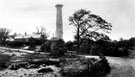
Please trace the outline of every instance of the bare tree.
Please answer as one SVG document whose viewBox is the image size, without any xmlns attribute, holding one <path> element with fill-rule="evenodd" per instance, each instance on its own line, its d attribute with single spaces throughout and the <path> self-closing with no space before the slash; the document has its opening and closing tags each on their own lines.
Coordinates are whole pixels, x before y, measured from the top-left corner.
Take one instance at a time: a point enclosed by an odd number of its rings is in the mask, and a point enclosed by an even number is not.
<svg viewBox="0 0 135 77">
<path fill-rule="evenodd" d="M 11 38 L 15 38 L 18 34 L 15 32 L 14 34 L 10 35 Z"/>
<path fill-rule="evenodd" d="M 6 28 L 0 28 L 0 42 L 5 42 L 5 40 L 9 37 L 9 33 L 12 31 Z"/>
<path fill-rule="evenodd" d="M 71 25 L 75 26 L 76 30 L 76 34 L 75 36 L 77 40 L 77 52 L 79 52 L 80 46 L 80 45 L 83 41 L 84 40 L 87 38 L 91 39 L 92 40 L 97 40 L 103 38 L 108 38 L 106 34 L 104 33 L 109 33 L 111 31 L 111 27 L 112 27 L 110 23 L 107 22 L 99 16 L 94 14 L 90 14 L 92 13 L 88 10 L 81 9 L 81 10 L 76 11 L 73 15 L 69 17 L 70 25 Z"/>
<path fill-rule="evenodd" d="M 40 27 L 36 27 L 37 31 L 38 32 L 32 32 L 35 34 L 41 34 L 41 38 L 42 40 L 46 40 L 49 36 L 50 35 L 46 32 L 46 28 L 42 26 L 39 28 Z"/>
</svg>

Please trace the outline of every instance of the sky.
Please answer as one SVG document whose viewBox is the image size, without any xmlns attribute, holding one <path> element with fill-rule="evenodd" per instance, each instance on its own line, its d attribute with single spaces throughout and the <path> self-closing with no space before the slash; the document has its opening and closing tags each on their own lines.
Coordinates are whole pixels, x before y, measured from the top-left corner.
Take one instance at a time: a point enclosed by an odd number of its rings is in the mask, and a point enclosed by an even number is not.
<svg viewBox="0 0 135 77">
<path fill-rule="evenodd" d="M 56 18 L 56 9 L 55 5 L 58 4 L 63 4 L 64 6 L 62 7 L 63 19 L 63 30 L 64 32 L 63 37 L 65 41 L 72 40 L 75 33 L 74 31 L 75 29 L 76 28 L 71 25 L 69 25 L 69 21 L 68 20 L 69 16 L 73 16 L 71 15 L 76 11 L 80 9 L 84 9 L 89 10 L 93 13 L 97 15 L 99 15 L 108 22 L 112 24 L 112 30 L 109 36 L 112 40 L 118 40 L 121 38 L 128 39 L 132 37 L 135 37 L 135 0 L 0 0 L 0 27 L 3 27 L 11 29 L 11 34 L 15 33 L 15 32 L 19 34 L 23 34 L 26 32 L 28 33 L 26 34 L 31 34 L 36 31 L 36 27 L 44 26 L 51 37 L 55 34 Z"/>
</svg>

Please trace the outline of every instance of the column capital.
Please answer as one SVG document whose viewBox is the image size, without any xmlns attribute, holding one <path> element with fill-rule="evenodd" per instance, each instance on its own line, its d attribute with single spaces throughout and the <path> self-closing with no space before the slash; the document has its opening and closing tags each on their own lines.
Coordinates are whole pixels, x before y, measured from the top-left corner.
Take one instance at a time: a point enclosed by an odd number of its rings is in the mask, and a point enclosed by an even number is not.
<svg viewBox="0 0 135 77">
<path fill-rule="evenodd" d="M 55 7 L 62 7 L 64 5 L 60 4 L 56 4 L 58 5 L 55 5 Z"/>
</svg>

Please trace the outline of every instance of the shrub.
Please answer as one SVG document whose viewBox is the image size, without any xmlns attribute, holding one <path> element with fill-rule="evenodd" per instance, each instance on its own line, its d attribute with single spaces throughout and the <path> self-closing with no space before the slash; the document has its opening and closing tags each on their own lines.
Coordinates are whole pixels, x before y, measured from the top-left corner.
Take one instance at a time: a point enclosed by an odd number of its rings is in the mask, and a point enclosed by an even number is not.
<svg viewBox="0 0 135 77">
<path fill-rule="evenodd" d="M 51 50 L 51 55 L 55 57 L 59 57 L 64 55 L 65 51 L 66 51 L 64 47 L 65 42 L 61 39 L 54 41 L 53 43 L 52 41 Z"/>
<path fill-rule="evenodd" d="M 80 77 L 85 77 L 83 76 L 88 77 L 90 76 L 95 77 L 104 77 L 110 72 L 110 68 L 109 64 L 106 59 L 103 59 L 99 60 L 94 58 L 90 59 L 92 58 L 84 58 L 79 60 L 73 61 L 69 61 L 63 65 L 62 70 L 61 71 L 63 76 L 70 77 L 77 77 L 75 76 Z"/>
<path fill-rule="evenodd" d="M 9 66 L 7 65 L 10 61 L 11 57 L 12 56 L 4 54 L 0 54 L 0 69 L 7 68 Z"/>
<path fill-rule="evenodd" d="M 89 74 L 93 76 L 99 77 L 103 77 L 106 76 L 109 72 L 110 74 L 111 66 L 110 68 L 109 64 L 105 58 L 95 63 L 92 68 Z"/>
<path fill-rule="evenodd" d="M 50 41 L 48 41 L 42 44 L 40 49 L 42 53 L 43 52 L 51 52 L 51 43 L 53 42 Z"/>
<path fill-rule="evenodd" d="M 75 51 L 74 42 L 70 41 L 69 41 L 65 43 L 65 46 L 66 50 L 71 51 Z"/>
<path fill-rule="evenodd" d="M 28 40 L 29 45 L 32 47 L 37 45 L 41 45 L 42 43 L 40 39 L 38 39 L 30 37 Z"/>
</svg>

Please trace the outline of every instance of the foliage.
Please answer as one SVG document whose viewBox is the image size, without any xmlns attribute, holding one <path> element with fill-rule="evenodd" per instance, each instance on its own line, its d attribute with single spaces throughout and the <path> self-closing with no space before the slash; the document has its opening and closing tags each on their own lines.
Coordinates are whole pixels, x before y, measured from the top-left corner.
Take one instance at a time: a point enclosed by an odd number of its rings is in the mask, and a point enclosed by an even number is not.
<svg viewBox="0 0 135 77">
<path fill-rule="evenodd" d="M 17 33 L 12 34 L 14 35 L 10 35 L 11 38 L 15 38 L 17 35 Z"/>
<path fill-rule="evenodd" d="M 6 40 L 9 36 L 9 33 L 12 31 L 6 28 L 0 28 L 0 42 L 2 42 L 2 43 L 6 41 Z"/>
<path fill-rule="evenodd" d="M 28 42 L 30 46 L 30 49 L 35 49 L 36 44 L 37 45 L 41 45 L 42 44 L 41 40 L 30 37 L 29 39 L 28 37 Z"/>
<path fill-rule="evenodd" d="M 133 54 L 134 54 L 132 50 L 135 48 L 135 42 L 134 44 L 135 39 L 133 38 L 129 38 L 131 39 L 123 40 L 125 39 L 118 41 L 107 41 L 102 39 L 95 41 L 87 39 L 84 40 L 80 46 L 80 49 L 79 54 L 85 54 L 89 55 L 87 54 L 94 55 L 99 55 L 101 53 L 105 55 L 105 56 L 109 56 L 122 57 L 127 57 Z"/>
<path fill-rule="evenodd" d="M 10 62 L 11 63 L 9 67 L 10 70 L 15 71 L 16 69 L 16 73 L 19 69 L 20 70 L 24 71 L 21 69 L 29 70 L 31 69 L 36 71 L 36 73 L 34 74 L 40 73 L 40 76 L 42 72 L 43 73 L 46 73 L 44 74 L 52 72 L 52 69 L 54 73 L 56 70 L 53 70 L 56 68 L 51 68 L 51 70 L 49 66 L 52 65 L 56 65 L 53 67 L 59 68 L 59 70 L 57 70 L 57 73 L 60 74 L 62 73 L 63 76 L 63 74 L 67 75 L 63 77 L 66 77 L 70 75 L 70 77 L 76 76 L 80 77 L 81 75 L 82 77 L 87 76 L 87 77 L 90 76 L 96 75 L 95 77 L 99 77 L 96 74 L 101 75 L 99 76 L 102 77 L 104 76 L 101 76 L 102 74 L 105 75 L 109 72 L 106 72 L 106 68 L 108 68 L 106 62 L 106 61 L 99 60 L 94 58 L 88 58 L 76 56 L 77 57 L 71 58 L 70 57 L 67 59 L 71 59 L 69 60 L 66 59 L 68 58 L 61 58 L 64 59 L 66 62 L 61 61 L 58 57 L 58 59 L 51 58 L 46 56 L 47 55 L 41 54 L 24 54 L 26 55 L 22 55 L 19 57 L 15 56 Z M 94 70 L 96 70 L 95 72 L 91 72 Z M 7 73 L 5 73 L 5 76 L 7 76 Z M 96 62 L 98 64 L 93 64 Z M 100 65 L 102 67 L 97 67 Z M 12 75 L 12 74 L 13 73 L 9 74 Z M 43 67 L 44 69 L 41 68 Z M 29 73 L 24 73 L 27 74 Z M 53 73 L 52 75 L 54 75 Z M 58 77 L 60 77 L 59 75 Z M 26 60 L 27 59 L 29 60 Z M 62 65 L 64 66 L 61 66 Z M 40 69 L 40 72 L 39 71 Z"/>
<path fill-rule="evenodd" d="M 83 54 L 81 53 L 86 54 L 91 54 L 91 48 L 93 44 L 93 41 L 89 39 L 85 39 L 80 46 L 80 51 L 77 53 Z"/>
<path fill-rule="evenodd" d="M 91 54 L 94 55 L 99 55 L 100 53 L 105 54 L 106 51 L 108 51 L 107 49 L 108 47 L 108 42 L 103 40 L 99 40 L 95 42 L 93 46 Z M 110 52 L 111 51 L 109 51 L 109 52 Z"/>
<path fill-rule="evenodd" d="M 69 41 L 65 43 L 65 46 L 66 50 L 71 51 L 75 51 L 75 49 L 74 44 L 75 46 L 74 42 L 70 41 Z"/>
<path fill-rule="evenodd" d="M 77 43 L 77 49 L 78 47 L 77 51 L 79 51 L 81 43 L 82 43 L 84 39 L 88 38 L 92 40 L 97 40 L 102 38 L 106 38 L 108 41 L 109 37 L 104 33 L 109 33 L 111 29 L 111 27 L 112 27 L 110 23 L 106 22 L 103 18 L 97 15 L 93 14 L 88 10 L 86 10 L 82 9 L 77 11 L 73 14 L 74 15 L 69 17 L 70 25 L 72 25 L 76 27 L 76 37 L 77 41 L 78 45 Z"/>
<path fill-rule="evenodd" d="M 47 39 L 49 36 L 49 35 L 46 31 L 45 27 L 41 26 L 40 28 L 38 27 L 36 27 L 37 31 L 38 32 L 32 32 L 35 34 L 41 34 L 40 40 L 41 40 L 43 44 Z"/>
<path fill-rule="evenodd" d="M 20 41 L 9 41 L 5 43 L 8 45 L 6 46 L 15 48 L 22 47 L 24 45 L 29 45 L 29 43 L 28 42 Z"/>
<path fill-rule="evenodd" d="M 135 49 L 132 47 L 135 47 L 135 37 L 134 39 L 133 37 L 129 39 L 128 43 L 129 49 Z"/>
<path fill-rule="evenodd" d="M 8 66 L 7 65 L 10 60 L 11 60 L 11 56 L 4 54 L 0 54 L 0 69 L 7 68 Z"/>
<path fill-rule="evenodd" d="M 51 55 L 57 57 L 63 56 L 65 52 L 65 47 L 64 46 L 65 42 L 61 39 L 57 40 L 56 40 L 52 42 L 51 49 Z"/>
<path fill-rule="evenodd" d="M 51 52 L 51 47 L 52 41 L 49 40 L 47 41 L 41 45 L 41 51 L 44 52 Z"/>
<path fill-rule="evenodd" d="M 83 76 L 88 77 L 90 76 L 95 77 L 105 77 L 107 73 L 108 74 L 110 71 L 110 67 L 107 61 L 108 60 L 102 60 L 104 59 L 100 60 L 94 58 L 90 59 L 92 58 L 84 58 L 79 60 L 73 61 L 69 61 L 65 64 L 63 66 L 61 71 L 63 76 L 70 77 L 77 77 L 75 76 L 80 77 L 85 77 Z"/>
<path fill-rule="evenodd" d="M 94 56 L 95 55 L 99 55 L 101 53 L 107 56 L 118 56 L 116 57 L 125 56 L 129 56 L 129 51 L 130 53 L 129 48 L 130 50 L 133 46 L 134 48 L 134 44 L 132 44 L 130 39 L 128 40 L 113 41 L 109 42 L 110 41 L 99 40 L 94 43 L 92 52 Z"/>
<path fill-rule="evenodd" d="M 110 73 L 111 68 L 109 64 L 107 59 L 106 58 L 102 58 L 102 59 L 96 62 L 93 66 L 90 73 L 91 73 L 92 76 L 101 77 L 103 77 Z"/>
</svg>

